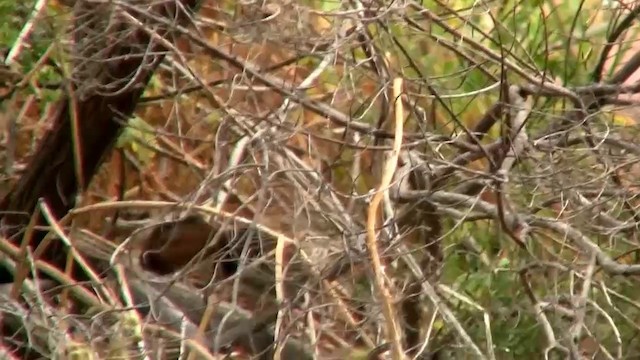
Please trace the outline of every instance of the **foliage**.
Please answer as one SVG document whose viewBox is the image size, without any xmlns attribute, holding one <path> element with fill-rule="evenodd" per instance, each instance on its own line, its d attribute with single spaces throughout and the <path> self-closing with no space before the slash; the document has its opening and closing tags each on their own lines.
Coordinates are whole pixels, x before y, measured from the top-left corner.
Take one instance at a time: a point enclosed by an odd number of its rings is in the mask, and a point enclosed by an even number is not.
<svg viewBox="0 0 640 360">
<path fill-rule="evenodd" d="M 295 238 L 295 257 L 318 272 L 302 306 L 277 291 L 272 301 L 289 305 L 270 326 L 311 348 L 317 357 L 344 356 L 365 359 L 375 346 L 395 341 L 384 325 L 396 316 L 404 339 L 401 344 L 412 357 L 421 345 L 426 357 L 495 359 L 559 357 L 634 358 L 640 351 L 636 337 L 640 312 L 637 287 L 638 159 L 636 111 L 623 106 L 637 102 L 637 76 L 620 76 L 627 60 L 637 54 L 637 31 L 633 8 L 621 2 L 532 0 L 528 1 L 425 0 L 412 2 L 306 1 L 238 2 L 205 0 L 189 28 L 176 28 L 168 39 L 168 55 L 146 88 L 133 117 L 117 141 L 116 149 L 94 178 L 82 206 L 103 204 L 105 211 L 88 210 L 74 218 L 74 228 L 108 235 L 101 261 L 110 260 L 116 246 L 131 234 L 130 229 L 107 233 L 107 218 L 151 205 L 143 200 L 171 199 L 172 204 L 150 211 L 155 220 L 183 206 L 201 205 L 215 213 L 220 209 L 257 223 L 281 237 Z M 17 166 L 31 158 L 47 126 L 47 111 L 72 88 L 77 98 L 91 94 L 91 81 L 73 71 L 86 54 L 74 53 L 72 9 L 61 3 L 50 4 L 35 21 L 28 10 L 34 6 L 0 0 L 0 44 L 15 48 L 21 27 L 33 20 L 34 29 L 12 70 L 31 79 L 2 100 L 6 114 L 19 114 L 15 151 L 4 163 Z M 108 319 L 119 335 L 114 346 L 96 332 L 96 339 L 68 338 L 67 351 L 88 359 L 92 351 L 107 357 L 136 357 L 142 351 L 137 342 L 155 343 L 174 330 L 149 317 L 149 329 L 135 319 Z M 251 286 L 238 280 L 241 297 L 214 279 L 215 297 L 259 315 L 261 302 L 241 290 Z M 50 310 L 80 328 L 96 328 L 103 320 L 96 314 L 73 317 L 65 309 L 44 307 L 40 319 L 26 319 L 43 328 L 52 327 L 45 314 Z M 392 184 L 379 190 L 385 162 L 393 156 L 393 130 L 402 123 L 404 136 Z M 376 220 L 378 254 L 365 239 L 372 196 L 378 190 L 387 192 Z M 214 276 L 195 266 L 176 278 L 183 284 L 202 287 Z M 127 41 L 132 19 L 116 12 L 110 20 L 122 26 L 117 34 L 105 34 L 109 41 Z M 68 234 L 75 241 L 90 243 L 77 253 L 92 259 L 98 246 L 81 231 Z M 497 104 L 505 104 L 494 125 L 482 130 L 477 124 Z M 380 256 L 389 297 L 380 290 L 372 258 Z M 100 310 L 121 311 L 129 306 L 100 299 Z M 419 342 L 409 344 L 412 320 L 418 321 Z M 136 18 L 144 16 L 115 1 L 110 5 Z M 120 302 L 125 284 L 108 284 Z M 402 96 L 392 90 L 395 79 L 403 79 Z M 391 315 L 382 312 L 386 300 L 398 309 Z M 265 250 L 263 262 L 276 263 L 276 255 Z M 408 177 L 422 178 L 423 184 L 404 184 Z M 324 282 L 321 278 L 336 268 L 344 269 Z M 56 352 L 47 344 L 42 344 L 43 357 Z M 516 119 L 524 113 L 526 121 L 514 130 Z M 138 275 L 126 273 L 129 281 L 141 281 Z M 417 286 L 417 306 L 409 300 Z M 52 328 L 52 338 L 68 337 Z M 260 298 L 272 296 L 271 292 L 259 290 Z M 115 199 L 132 201 L 121 208 Z M 143 50 L 122 56 L 143 56 Z M 144 337 L 154 331 L 158 339 Z"/>
</svg>

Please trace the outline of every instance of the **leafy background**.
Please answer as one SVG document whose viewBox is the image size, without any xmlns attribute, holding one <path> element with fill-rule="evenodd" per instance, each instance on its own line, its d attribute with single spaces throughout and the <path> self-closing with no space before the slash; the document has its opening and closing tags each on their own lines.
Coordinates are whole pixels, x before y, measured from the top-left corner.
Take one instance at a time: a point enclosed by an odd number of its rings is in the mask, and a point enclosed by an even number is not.
<svg viewBox="0 0 640 360">
<path fill-rule="evenodd" d="M 539 87 L 530 79 L 545 77 L 555 85 L 571 91 L 600 82 L 596 69 L 611 33 L 636 6 L 636 2 L 564 1 L 433 1 L 409 2 L 302 1 L 241 2 L 205 0 L 195 18 L 198 34 L 205 42 L 245 65 L 245 70 L 213 56 L 182 35 L 170 39 L 178 51 L 171 52 L 153 78 L 128 125 L 78 207 L 122 200 L 162 200 L 199 203 L 218 197 L 221 179 L 228 180 L 235 196 L 221 205 L 230 212 L 249 204 L 246 216 L 300 241 L 319 266 L 330 262 L 364 231 L 367 197 L 380 181 L 375 165 L 383 156 L 372 134 L 348 130 L 301 103 L 300 98 L 331 106 L 355 122 L 375 128 L 393 108 L 390 89 L 393 78 L 404 79 L 406 134 L 418 134 L 418 144 L 413 148 L 432 169 L 447 166 L 458 153 L 452 139 L 461 139 L 500 98 L 500 76 L 512 84 Z M 562 357 L 577 353 L 586 358 L 635 358 L 640 356 L 638 329 L 637 274 L 616 275 L 591 262 L 591 254 L 565 234 L 534 224 L 524 240 L 526 250 L 512 240 L 496 217 L 463 203 L 437 203 L 444 230 L 437 240 L 443 254 L 437 275 L 429 279 L 470 339 L 488 359 Z M 563 136 L 577 140 L 571 144 L 556 142 L 547 148 L 532 146 L 509 173 L 509 183 L 503 188 L 510 212 L 559 223 L 576 228 L 601 250 L 622 264 L 636 264 L 638 246 L 636 225 L 638 157 L 633 93 L 619 95 L 627 100 L 595 110 L 587 119 L 592 135 L 579 125 L 551 132 L 575 107 L 566 97 L 541 93 L 528 97 L 532 108 L 526 127 L 530 143 Z M 69 40 L 71 9 L 67 4 L 50 1 L 36 22 L 27 46 L 3 72 L 30 78 L 22 87 L 10 90 L 12 81 L 4 81 L 1 121 L 2 128 L 3 194 L 17 180 L 48 127 L 46 112 L 65 90 L 65 82 L 73 71 Z M 370 351 L 358 338 L 383 336 L 379 313 L 380 303 L 369 277 L 352 271 L 338 280 L 354 303 L 347 305 L 366 325 L 346 331 L 327 321 L 326 327 L 337 334 L 317 357 L 359 358 L 361 350 L 348 350 L 351 342 Z M 421 294 L 421 338 L 427 342 L 425 354 L 457 359 L 478 357 L 449 320 L 434 308 L 434 298 Z M 8 51 L 14 46 L 36 3 L 1 0 L 0 44 Z M 606 82 L 636 51 L 637 26 L 633 23 L 614 44 L 601 79 Z M 106 233 L 114 211 L 108 207 L 76 216 L 74 225 L 119 244 L 129 233 Z M 486 157 L 465 164 L 437 190 L 451 193 L 472 180 L 489 178 Z M 402 290 L 411 276 L 398 260 L 399 243 L 384 249 L 397 302 L 407 295 Z M 279 80 L 283 89 L 313 79 L 291 98 L 255 79 L 248 66 Z M 489 182 L 474 201 L 497 205 L 493 185 Z M 491 144 L 499 140 L 506 127 L 497 123 L 481 142 Z M 400 243 L 408 244 L 416 258 L 424 257 L 425 247 L 399 235 Z M 241 164 L 227 165 L 240 143 L 245 148 Z M 325 320 L 335 317 L 336 305 L 322 312 Z M 157 218 L 171 211 L 163 208 L 146 215 Z M 597 148 L 584 139 L 596 139 Z"/>
</svg>

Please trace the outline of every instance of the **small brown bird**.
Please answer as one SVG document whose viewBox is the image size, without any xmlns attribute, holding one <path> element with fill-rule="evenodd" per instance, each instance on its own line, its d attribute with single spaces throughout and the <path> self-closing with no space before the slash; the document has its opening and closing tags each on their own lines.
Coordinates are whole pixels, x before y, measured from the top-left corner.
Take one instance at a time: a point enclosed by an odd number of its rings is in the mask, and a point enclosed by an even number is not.
<svg viewBox="0 0 640 360">
<path fill-rule="evenodd" d="M 229 243 L 234 240 L 233 231 L 226 231 L 220 235 L 214 245 L 206 247 L 219 230 L 204 220 L 200 215 L 190 215 L 182 219 L 176 221 L 164 223 L 153 229 L 143 246 L 140 258 L 140 263 L 144 269 L 148 270 L 160 275 L 165 275 L 173 273 L 179 270 L 189 263 L 195 256 L 200 256 L 203 249 L 207 247 L 206 252 L 202 255 L 203 259 L 216 254 L 214 261 L 221 262 L 223 272 L 228 276 L 232 274 L 237 267 L 237 256 L 234 260 L 229 251 Z"/>
<path fill-rule="evenodd" d="M 168 275 L 179 271 L 197 257 L 200 261 L 194 267 L 195 280 L 209 283 L 212 273 L 218 281 L 236 274 L 242 262 L 247 265 L 260 258 L 275 248 L 277 242 L 276 238 L 257 229 L 238 224 L 230 224 L 222 229 L 220 224 L 216 222 L 209 223 L 197 215 L 191 215 L 184 218 L 162 224 L 154 228 L 146 239 L 141 243 L 140 264 L 143 269 L 161 275 Z M 242 284 L 240 291 L 255 300 L 263 297 L 274 299 L 275 263 L 270 259 L 255 266 L 244 266 L 239 278 Z M 299 298 L 302 291 L 307 291 L 305 284 L 309 278 L 310 271 L 298 260 L 291 263 L 287 257 L 285 279 L 285 294 L 293 300 Z"/>
</svg>

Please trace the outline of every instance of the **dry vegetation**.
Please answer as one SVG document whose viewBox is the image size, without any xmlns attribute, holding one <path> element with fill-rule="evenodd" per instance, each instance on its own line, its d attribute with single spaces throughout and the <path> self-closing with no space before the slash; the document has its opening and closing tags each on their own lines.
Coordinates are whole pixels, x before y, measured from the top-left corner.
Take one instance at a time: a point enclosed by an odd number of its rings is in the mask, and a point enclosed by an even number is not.
<svg viewBox="0 0 640 360">
<path fill-rule="evenodd" d="M 37 173 L 63 200 L 33 202 L 25 234 L 8 230 L 5 215 L 0 260 L 13 275 L 0 291 L 3 358 L 136 359 L 147 358 L 412 359 L 631 359 L 640 357 L 639 245 L 637 110 L 637 21 L 640 5 L 630 1 L 412 1 L 308 0 L 237 1 L 138 0 L 0 1 L 1 35 L 5 61 L 0 71 L 2 144 L 2 212 L 18 211 L 16 193 L 41 194 L 19 184 L 48 149 L 42 141 L 50 131 L 69 135 L 67 170 Z M 242 255 L 235 274 L 221 276 L 217 258 L 197 258 L 177 273 L 158 278 L 137 263 L 149 228 L 187 213 L 234 226 Z M 84 191 L 74 194 L 61 173 L 70 176 Z M 59 240 L 57 250 L 47 249 L 44 233 Z M 122 124 L 112 143 L 108 122 Z M 78 159 L 100 165 L 96 170 L 77 166 Z M 33 243 L 34 224 L 41 225 L 42 238 Z M 73 125 L 62 128 L 52 125 L 64 117 Z M 272 240 L 256 246 L 257 233 Z M 180 16 L 164 16 L 176 7 Z"/>
</svg>

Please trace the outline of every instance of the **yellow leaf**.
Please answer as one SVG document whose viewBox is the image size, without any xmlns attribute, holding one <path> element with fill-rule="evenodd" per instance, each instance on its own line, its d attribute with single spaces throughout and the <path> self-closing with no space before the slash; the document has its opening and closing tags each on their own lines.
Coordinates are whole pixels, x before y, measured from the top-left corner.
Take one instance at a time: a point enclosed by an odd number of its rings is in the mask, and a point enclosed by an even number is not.
<svg viewBox="0 0 640 360">
<path fill-rule="evenodd" d="M 612 116 L 612 123 L 615 125 L 624 127 L 631 126 L 635 126 L 637 123 L 635 119 L 629 115 L 628 114 L 620 113 L 613 113 Z"/>
<path fill-rule="evenodd" d="M 312 19 L 312 22 L 311 22 L 313 26 L 315 31 L 319 34 L 323 35 L 327 33 L 327 31 L 331 29 L 332 28 L 332 24 L 331 23 L 326 17 L 314 14 L 311 15 Z"/>
</svg>

